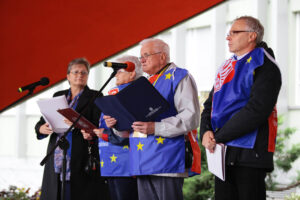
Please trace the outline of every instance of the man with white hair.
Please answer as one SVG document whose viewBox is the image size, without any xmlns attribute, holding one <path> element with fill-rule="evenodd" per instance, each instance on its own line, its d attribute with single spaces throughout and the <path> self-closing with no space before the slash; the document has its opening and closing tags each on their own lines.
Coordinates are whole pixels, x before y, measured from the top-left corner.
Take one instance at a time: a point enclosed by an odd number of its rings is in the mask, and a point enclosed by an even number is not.
<svg viewBox="0 0 300 200">
<path fill-rule="evenodd" d="M 170 61 L 170 52 L 168 44 L 161 40 L 152 38 L 141 41 L 141 55 L 140 59 L 143 71 L 149 75 L 149 80 L 160 93 L 170 104 L 170 109 L 166 112 L 156 118 L 154 122 L 134 122 L 132 127 L 135 132 L 145 133 L 144 137 L 135 137 L 133 133 L 130 138 L 132 169 L 132 173 L 137 175 L 139 199 L 148 200 L 146 199 L 169 200 L 183 200 L 182 189 L 184 178 L 188 176 L 185 163 L 185 135 L 198 127 L 200 118 L 200 110 L 197 87 L 193 78 L 186 69 L 180 68 Z"/>
<path fill-rule="evenodd" d="M 187 167 L 185 161 L 185 135 L 198 127 L 200 119 L 200 109 L 197 88 L 194 80 L 187 70 L 177 67 L 174 63 L 170 62 L 170 54 L 169 46 L 163 41 L 159 39 L 147 39 L 141 42 L 141 55 L 140 59 L 142 66 L 142 70 L 149 75 L 149 80 L 165 99 L 169 102 L 170 106 L 169 110 L 159 116 L 152 122 L 145 122 L 137 121 L 133 123 L 132 127 L 134 131 L 130 136 L 130 148 L 131 174 L 137 177 L 139 199 L 144 200 L 183 200 L 183 195 L 182 190 L 184 179 L 188 174 Z M 116 123 L 116 119 L 107 117 L 105 121 L 108 127 L 113 127 Z"/>
</svg>

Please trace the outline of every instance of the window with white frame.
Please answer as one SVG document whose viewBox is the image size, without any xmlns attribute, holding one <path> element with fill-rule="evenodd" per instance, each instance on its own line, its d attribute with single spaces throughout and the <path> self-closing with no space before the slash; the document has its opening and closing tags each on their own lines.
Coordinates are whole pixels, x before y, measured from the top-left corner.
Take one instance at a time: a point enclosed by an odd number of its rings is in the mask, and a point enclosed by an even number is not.
<svg viewBox="0 0 300 200">
<path fill-rule="evenodd" d="M 167 43 L 169 45 L 170 51 L 170 61 L 175 62 L 176 60 L 174 56 L 175 56 L 174 49 L 175 49 L 174 46 L 175 45 L 177 44 L 173 44 L 172 39 L 172 35 L 173 37 L 171 30 L 167 30 L 167 31 L 161 33 L 154 37 L 160 39 Z"/>
<path fill-rule="evenodd" d="M 193 76 L 196 82 L 199 91 L 210 91 L 213 85 L 214 75 L 214 67 L 210 61 L 212 56 L 211 51 L 212 53 L 211 38 L 211 31 L 210 27 L 203 27 L 199 28 L 188 29 L 186 35 L 186 67 Z"/>
<path fill-rule="evenodd" d="M 295 37 L 296 35 L 296 50 L 295 54 L 296 64 L 296 71 L 295 76 L 296 74 L 295 81 L 295 103 L 296 105 L 300 105 L 300 12 L 296 13 L 296 32 Z"/>
</svg>

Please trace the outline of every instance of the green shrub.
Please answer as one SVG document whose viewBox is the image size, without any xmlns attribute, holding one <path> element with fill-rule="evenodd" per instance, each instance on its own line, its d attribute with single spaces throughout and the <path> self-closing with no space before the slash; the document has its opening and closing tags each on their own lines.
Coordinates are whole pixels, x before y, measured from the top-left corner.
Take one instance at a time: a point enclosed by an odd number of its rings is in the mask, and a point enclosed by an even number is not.
<svg viewBox="0 0 300 200">
<path fill-rule="evenodd" d="M 0 200 L 39 200 L 40 198 L 40 190 L 38 191 L 33 195 L 32 196 L 29 194 L 30 188 L 19 188 L 15 186 L 9 186 L 9 189 L 7 190 L 0 191 Z"/>
<path fill-rule="evenodd" d="M 284 198 L 284 200 L 300 200 L 300 195 L 294 194 L 296 193 L 292 193 L 291 195 Z"/>
<path fill-rule="evenodd" d="M 198 175 L 190 178 L 186 178 L 184 182 L 183 191 L 184 199 L 187 200 L 202 200 L 213 199 L 214 195 L 214 178 L 213 174 L 208 171 L 208 165 L 207 167 L 205 148 L 200 143 L 201 155 L 201 175 Z"/>
<path fill-rule="evenodd" d="M 284 129 L 278 129 L 278 131 L 276 141 L 276 147 L 274 155 L 274 168 L 278 170 L 280 174 L 281 173 L 286 173 L 290 170 L 292 169 L 292 164 L 299 158 L 300 152 L 300 144 L 298 143 L 299 144 L 288 145 L 289 140 L 290 142 L 290 137 L 296 132 L 296 128 L 286 128 Z M 279 190 L 283 188 L 278 188 L 279 183 L 275 180 L 277 175 L 275 171 L 273 172 L 268 174 L 266 179 L 267 189 L 268 190 Z M 297 186 L 298 185 L 294 183 L 299 183 L 300 179 L 300 175 L 297 176 L 299 177 L 295 177 L 291 180 L 292 182 L 288 185 L 293 185 Z M 283 116 L 279 116 L 278 119 L 278 127 L 282 125 L 283 123 Z M 299 170 L 298 173 L 299 175 Z"/>
</svg>

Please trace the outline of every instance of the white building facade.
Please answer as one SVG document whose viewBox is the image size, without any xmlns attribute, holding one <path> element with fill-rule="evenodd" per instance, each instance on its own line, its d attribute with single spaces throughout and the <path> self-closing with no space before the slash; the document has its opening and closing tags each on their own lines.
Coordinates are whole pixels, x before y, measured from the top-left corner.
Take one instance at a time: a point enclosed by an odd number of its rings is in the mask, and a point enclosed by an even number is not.
<svg viewBox="0 0 300 200">
<path fill-rule="evenodd" d="M 198 86 L 199 93 L 210 91 L 213 85 L 215 73 L 221 63 L 231 55 L 228 51 L 226 37 L 227 32 L 233 20 L 237 17 L 245 15 L 250 15 L 259 19 L 265 28 L 265 33 L 264 40 L 273 49 L 282 74 L 282 87 L 277 105 L 279 114 L 284 115 L 284 127 L 293 127 L 297 128 L 297 132 L 292 139 L 293 142 L 299 142 L 300 125 L 299 121 L 300 115 L 300 0 L 229 0 L 222 4 L 211 9 L 160 34 L 155 37 L 165 40 L 170 45 L 171 53 L 171 61 L 175 62 L 176 64 L 189 70 L 193 76 Z M 41 180 L 43 167 L 39 166 L 39 163 L 45 155 L 48 140 L 38 141 L 35 136 L 34 127 L 40 116 L 40 113 L 36 103 L 38 99 L 51 97 L 54 92 L 60 90 L 68 88 L 68 83 L 65 81 L 18 106 L 5 112 L 0 114 L 0 190 L 11 184 L 36 188 L 41 184 Z M 91 69 L 88 85 L 93 89 L 99 90 L 110 74 L 110 69 L 104 68 L 101 64 Z M 117 55 L 116 57 L 126 54 L 138 56 L 140 47 L 136 46 Z M 8 178 L 9 174 L 13 178 Z"/>
</svg>

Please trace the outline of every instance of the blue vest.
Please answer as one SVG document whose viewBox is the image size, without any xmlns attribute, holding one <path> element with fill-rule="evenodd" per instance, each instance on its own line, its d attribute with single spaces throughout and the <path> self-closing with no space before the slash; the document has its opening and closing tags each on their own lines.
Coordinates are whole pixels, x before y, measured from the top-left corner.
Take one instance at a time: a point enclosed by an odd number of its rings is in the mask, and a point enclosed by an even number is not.
<svg viewBox="0 0 300 200">
<path fill-rule="evenodd" d="M 100 160 L 100 166 L 101 176 L 130 176 L 129 169 L 129 145 L 119 146 L 103 140 L 99 138 L 99 142 L 98 144 L 99 148 Z M 109 134 L 110 129 L 106 127 L 105 121 L 103 119 L 103 114 L 102 114 L 100 119 L 100 123 L 99 127 L 101 128 L 105 128 L 104 134 L 105 133 Z M 128 84 L 124 84 L 111 89 L 110 91 L 118 92 L 125 88 L 125 87 L 129 85 L 129 82 Z"/>
<path fill-rule="evenodd" d="M 232 58 L 225 62 L 223 66 L 220 69 L 217 75 L 214 87 L 214 91 L 212 109 L 211 119 L 212 125 L 214 132 L 218 129 L 222 128 L 227 121 L 236 113 L 248 103 L 253 82 L 254 73 L 255 69 L 264 64 L 264 50 L 261 48 L 255 48 L 255 49 L 238 61 L 234 61 Z M 227 145 L 232 146 L 244 148 L 253 148 L 255 143 L 257 132 L 259 130 L 255 130 L 255 131 L 248 133 L 241 137 L 226 143 Z"/>
<path fill-rule="evenodd" d="M 183 135 L 177 137 L 171 138 L 167 138 L 150 135 L 146 138 L 131 137 L 134 135 L 132 133 L 130 136 L 130 157 L 131 165 L 130 169 L 132 175 L 148 175 L 160 173 L 183 173 L 185 170 L 185 144 Z M 177 114 L 174 104 L 174 97 L 176 88 L 181 80 L 188 74 L 187 70 L 175 67 L 177 68 L 170 69 L 164 72 L 160 78 L 159 77 L 157 81 L 154 86 L 160 93 L 170 104 L 170 109 L 166 112 L 159 116 L 155 121 L 159 122 L 163 119 L 173 116 Z"/>
</svg>

